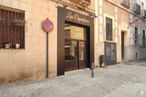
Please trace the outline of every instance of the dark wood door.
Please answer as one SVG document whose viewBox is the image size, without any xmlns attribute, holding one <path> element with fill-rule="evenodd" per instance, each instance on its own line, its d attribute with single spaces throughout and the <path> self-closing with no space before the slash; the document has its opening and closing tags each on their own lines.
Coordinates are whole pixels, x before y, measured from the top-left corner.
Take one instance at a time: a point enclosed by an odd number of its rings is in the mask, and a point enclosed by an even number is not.
<svg viewBox="0 0 146 97">
<path fill-rule="evenodd" d="M 87 59 L 88 61 L 87 57 L 87 53 L 86 42 L 84 41 L 78 41 L 78 53 L 79 51 L 78 56 L 78 60 L 79 64 L 78 62 L 79 65 L 79 69 L 86 68 L 87 68 L 87 62 L 88 64 Z"/>
<path fill-rule="evenodd" d="M 76 70 L 76 69 L 80 69 L 88 67 L 88 60 L 87 56 L 89 55 L 88 52 L 90 52 L 86 49 L 88 48 L 87 46 L 87 42 L 89 46 L 89 43 L 86 41 L 88 41 L 87 34 L 87 28 L 82 26 L 70 24 L 66 23 L 65 26 L 65 40 L 64 53 L 65 51 L 64 59 L 64 63 L 65 71 Z"/>
<path fill-rule="evenodd" d="M 65 51 L 65 55 L 64 59 L 65 65 L 65 71 L 74 70 L 78 68 L 78 59 L 77 61 L 78 57 L 78 49 L 77 51 L 78 47 L 77 43 L 78 45 L 77 41 L 69 40 L 66 39 L 65 42 L 65 48 L 64 46 Z"/>
<path fill-rule="evenodd" d="M 85 41 L 75 40 L 70 40 L 66 39 L 65 42 L 65 49 L 64 47 L 65 51 L 65 57 L 64 62 L 65 60 L 64 64 L 65 62 L 65 71 L 69 71 L 79 69 L 86 68 L 87 66 L 87 61 L 86 50 L 87 52 L 86 47 L 86 43 Z"/>
</svg>

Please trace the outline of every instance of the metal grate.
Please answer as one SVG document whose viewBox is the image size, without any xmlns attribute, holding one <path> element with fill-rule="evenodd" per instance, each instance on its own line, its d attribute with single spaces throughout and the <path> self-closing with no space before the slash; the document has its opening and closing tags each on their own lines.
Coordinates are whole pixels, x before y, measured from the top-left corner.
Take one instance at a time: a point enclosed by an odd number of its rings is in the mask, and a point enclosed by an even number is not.
<svg viewBox="0 0 146 97">
<path fill-rule="evenodd" d="M 111 19 L 107 17 L 106 18 L 106 40 L 108 40 L 112 41 L 113 37 L 112 39 L 113 33 L 113 29 L 112 31 L 113 28 L 112 19 Z"/>
<path fill-rule="evenodd" d="M 2 6 L 0 6 L 0 48 L 24 48 L 24 36 L 25 36 L 24 34 L 25 30 L 24 32 L 25 28 L 25 12 L 23 11 L 11 8 Z"/>
</svg>

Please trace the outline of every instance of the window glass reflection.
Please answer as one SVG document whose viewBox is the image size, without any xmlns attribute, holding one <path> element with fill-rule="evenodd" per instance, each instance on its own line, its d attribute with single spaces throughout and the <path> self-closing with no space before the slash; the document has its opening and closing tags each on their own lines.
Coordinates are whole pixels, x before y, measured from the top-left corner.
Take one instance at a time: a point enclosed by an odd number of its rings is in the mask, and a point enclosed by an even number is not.
<svg viewBox="0 0 146 97">
<path fill-rule="evenodd" d="M 71 25 L 69 24 L 65 24 L 65 39 L 75 39 L 84 40 L 85 38 L 84 31 L 85 33 L 85 28 Z"/>
<path fill-rule="evenodd" d="M 75 60 L 77 57 L 77 42 L 75 41 L 66 40 L 65 45 L 65 60 Z"/>
</svg>

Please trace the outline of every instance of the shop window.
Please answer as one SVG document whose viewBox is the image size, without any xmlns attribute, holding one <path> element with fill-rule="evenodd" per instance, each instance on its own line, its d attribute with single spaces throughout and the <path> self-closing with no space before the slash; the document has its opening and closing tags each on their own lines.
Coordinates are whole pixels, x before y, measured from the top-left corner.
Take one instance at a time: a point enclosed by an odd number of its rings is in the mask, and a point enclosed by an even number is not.
<svg viewBox="0 0 146 97">
<path fill-rule="evenodd" d="M 145 30 L 143 30 L 143 47 L 145 47 Z"/>
<path fill-rule="evenodd" d="M 135 46 L 137 46 L 138 38 L 138 29 L 139 28 L 135 27 Z"/>
<path fill-rule="evenodd" d="M 25 13 L 24 11 L 11 8 L 2 6 L 0 6 L 0 49 L 3 49 L 1 48 L 6 49 L 4 48 L 9 49 L 15 49 L 18 48 L 16 49 L 24 48 L 25 46 L 25 42 L 24 44 L 25 36 L 24 38 L 25 34 L 24 32 L 25 28 Z"/>
<path fill-rule="evenodd" d="M 111 28 L 113 28 L 112 19 L 106 17 L 106 40 L 108 40 L 112 41 L 112 33 L 113 29 Z"/>
<path fill-rule="evenodd" d="M 65 39 L 74 39 L 85 40 L 85 28 L 84 27 L 80 27 L 68 24 L 65 24 Z"/>
</svg>

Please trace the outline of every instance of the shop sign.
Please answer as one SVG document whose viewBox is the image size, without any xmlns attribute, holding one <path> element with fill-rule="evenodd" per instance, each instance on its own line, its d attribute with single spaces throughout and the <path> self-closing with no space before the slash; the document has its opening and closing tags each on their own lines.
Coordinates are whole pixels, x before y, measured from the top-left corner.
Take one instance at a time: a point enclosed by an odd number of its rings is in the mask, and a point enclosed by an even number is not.
<svg viewBox="0 0 146 97">
<path fill-rule="evenodd" d="M 54 27 L 53 22 L 51 20 L 47 19 L 44 21 L 43 20 L 42 27 L 45 32 L 49 32 L 48 33 L 53 31 Z"/>
<path fill-rule="evenodd" d="M 75 13 L 70 11 L 66 13 L 66 19 L 67 19 L 78 22 L 79 23 L 83 23 L 90 24 L 90 21 L 84 17 L 82 17 L 77 13 Z"/>
</svg>

